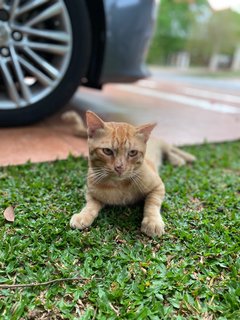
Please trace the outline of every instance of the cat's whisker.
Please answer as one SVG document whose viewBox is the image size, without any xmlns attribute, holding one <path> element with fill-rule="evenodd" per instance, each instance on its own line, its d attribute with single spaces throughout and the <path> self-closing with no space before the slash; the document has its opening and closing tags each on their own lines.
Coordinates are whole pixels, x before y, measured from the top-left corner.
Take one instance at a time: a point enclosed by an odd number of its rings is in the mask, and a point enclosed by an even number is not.
<svg viewBox="0 0 240 320">
<path fill-rule="evenodd" d="M 141 193 L 143 193 L 142 190 L 141 186 L 139 185 L 135 179 L 136 178 L 131 178 L 131 179 L 133 182 L 134 188 L 135 186 L 137 190 L 138 189 Z"/>
<path fill-rule="evenodd" d="M 92 183 L 97 184 L 98 184 L 102 181 L 104 177 L 100 176 L 102 177 L 95 177 L 92 182 Z"/>
<path fill-rule="evenodd" d="M 94 172 L 89 175 L 91 177 L 97 177 L 102 175 L 106 173 L 103 172 Z"/>
<path fill-rule="evenodd" d="M 136 188 L 140 190 L 136 182 L 134 177 L 130 176 L 130 177 L 131 182 L 132 180 L 133 186 L 138 187 Z"/>
<path fill-rule="evenodd" d="M 100 168 L 93 168 L 93 172 L 96 173 L 103 173 L 103 172 L 107 174 L 111 173 L 111 170 L 107 168 L 102 167 Z"/>
<path fill-rule="evenodd" d="M 89 178 L 94 181 L 93 182 L 93 183 L 98 184 L 105 178 L 109 175 L 103 170 L 101 171 L 93 172 L 89 174 Z"/>
<path fill-rule="evenodd" d="M 138 186 L 140 191 L 144 194 L 145 192 L 145 187 L 143 182 L 142 179 L 138 173 L 136 173 L 135 177 L 136 183 L 137 181 L 137 186 Z"/>
<path fill-rule="evenodd" d="M 94 184 L 99 184 L 104 178 L 105 177 L 100 177 L 94 180 Z"/>
<path fill-rule="evenodd" d="M 96 172 L 92 173 L 88 176 L 92 178 L 96 178 L 107 175 L 103 172 L 94 173 Z"/>
<path fill-rule="evenodd" d="M 94 174 L 100 174 L 104 172 L 104 170 L 103 169 L 99 170 L 101 169 L 97 170 L 94 169 L 91 173 Z"/>
<path fill-rule="evenodd" d="M 130 177 L 131 181 L 133 182 L 134 186 L 136 186 L 138 190 L 142 193 L 144 193 L 143 185 L 142 184 L 141 180 L 138 175 L 139 174 L 135 174 L 131 176 Z"/>
</svg>

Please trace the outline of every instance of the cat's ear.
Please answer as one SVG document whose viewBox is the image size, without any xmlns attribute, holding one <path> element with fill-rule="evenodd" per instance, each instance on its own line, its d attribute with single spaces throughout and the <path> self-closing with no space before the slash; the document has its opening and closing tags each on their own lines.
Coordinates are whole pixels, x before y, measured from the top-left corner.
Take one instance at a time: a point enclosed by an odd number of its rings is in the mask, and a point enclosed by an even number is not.
<svg viewBox="0 0 240 320">
<path fill-rule="evenodd" d="M 104 129 L 104 121 L 100 118 L 94 113 L 90 111 L 87 111 L 86 114 L 86 119 L 88 131 L 88 136 L 91 138 L 95 135 L 98 130 L 103 129 Z"/>
<path fill-rule="evenodd" d="M 145 143 L 147 142 L 149 138 L 152 131 L 157 124 L 155 123 L 149 123 L 151 124 L 147 124 L 139 126 L 138 125 L 136 132 L 137 130 L 137 135 L 143 138 Z"/>
</svg>

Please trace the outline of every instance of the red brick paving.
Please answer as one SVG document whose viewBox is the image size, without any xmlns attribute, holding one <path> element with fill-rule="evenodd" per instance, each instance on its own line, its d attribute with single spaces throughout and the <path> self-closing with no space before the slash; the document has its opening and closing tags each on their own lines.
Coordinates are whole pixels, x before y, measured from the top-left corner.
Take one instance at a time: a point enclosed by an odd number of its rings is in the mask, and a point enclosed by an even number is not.
<svg viewBox="0 0 240 320">
<path fill-rule="evenodd" d="M 67 126 L 62 124 L 59 117 L 54 117 L 50 120 L 39 124 L 25 127 L 15 128 L 6 128 L 0 129 L 0 166 L 22 164 L 27 161 L 38 162 L 52 161 L 58 159 L 65 159 L 70 154 L 75 156 L 82 155 L 87 155 L 87 148 L 85 139 L 78 138 L 73 135 Z"/>
<path fill-rule="evenodd" d="M 83 110 L 90 109 L 96 112 L 108 120 L 121 121 L 126 121 L 139 124 L 150 121 L 154 121 L 158 122 L 158 126 L 154 132 L 154 136 L 160 136 L 170 142 L 178 145 L 195 144 L 201 143 L 205 140 L 212 142 L 226 141 L 240 138 L 240 114 L 227 114 L 203 110 L 158 99 L 151 97 L 140 96 L 122 91 L 117 85 L 108 85 L 102 92 L 85 89 L 82 89 L 82 94 L 77 94 L 74 104 L 76 109 Z M 65 159 L 69 154 L 78 155 L 87 155 L 87 145 L 86 140 L 74 136 L 70 126 L 61 122 L 59 114 L 38 124 L 26 127 L 14 128 L 0 128 L 0 166 L 22 164 L 27 161 L 38 162 L 52 161 L 58 159 Z M 166 90 L 175 92 L 176 88 L 176 84 L 162 83 L 160 86 Z"/>
</svg>

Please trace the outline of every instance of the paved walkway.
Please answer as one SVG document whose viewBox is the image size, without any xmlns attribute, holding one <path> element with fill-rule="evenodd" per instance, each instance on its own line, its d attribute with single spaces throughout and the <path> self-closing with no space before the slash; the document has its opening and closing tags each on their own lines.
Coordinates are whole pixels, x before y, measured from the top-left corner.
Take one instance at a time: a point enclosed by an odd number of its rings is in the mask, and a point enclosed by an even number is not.
<svg viewBox="0 0 240 320">
<path fill-rule="evenodd" d="M 66 108 L 75 109 L 84 115 L 84 111 L 88 109 L 96 112 L 106 120 L 127 121 L 134 124 L 139 124 L 152 121 L 159 123 L 154 132 L 154 136 L 160 136 L 171 143 L 179 145 L 199 144 L 205 141 L 216 142 L 240 139 L 240 83 L 239 79 L 231 80 L 216 80 L 176 74 L 172 72 L 154 71 L 153 77 L 139 82 L 133 85 L 108 85 L 101 91 L 83 89 L 79 90 Z M 87 155 L 87 141 L 74 136 L 70 126 L 65 124 L 60 120 L 60 113 L 38 124 L 26 127 L 16 128 L 0 128 L 0 166 L 22 164 L 29 160 L 33 162 L 51 161 L 57 159 L 65 159 L 70 153 L 76 156 L 81 155 Z"/>
</svg>

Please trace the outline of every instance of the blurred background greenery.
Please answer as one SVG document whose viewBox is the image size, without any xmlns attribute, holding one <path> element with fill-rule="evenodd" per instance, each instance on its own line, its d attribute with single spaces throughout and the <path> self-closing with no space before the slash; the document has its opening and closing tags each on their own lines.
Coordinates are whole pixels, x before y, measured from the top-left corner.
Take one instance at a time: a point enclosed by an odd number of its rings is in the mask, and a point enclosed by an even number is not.
<svg viewBox="0 0 240 320">
<path fill-rule="evenodd" d="M 229 5 L 224 6 L 220 9 L 211 5 L 215 0 L 160 0 L 155 33 L 149 52 L 148 59 L 149 64 L 176 66 L 180 68 L 187 68 L 191 66 L 208 67 L 210 71 L 223 70 L 240 71 L 240 11 L 238 11 L 239 6 L 233 7 Z M 230 4 L 231 0 L 225 2 Z M 218 5 L 222 1 L 218 1 Z"/>
</svg>

